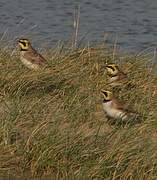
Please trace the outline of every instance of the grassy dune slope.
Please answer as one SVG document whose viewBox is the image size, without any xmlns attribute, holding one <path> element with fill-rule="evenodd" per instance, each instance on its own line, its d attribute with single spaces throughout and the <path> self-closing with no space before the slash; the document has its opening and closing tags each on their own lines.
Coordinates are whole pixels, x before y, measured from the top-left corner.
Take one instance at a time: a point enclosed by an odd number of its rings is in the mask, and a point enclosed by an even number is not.
<svg viewBox="0 0 157 180">
<path fill-rule="evenodd" d="M 20 62 L 17 53 L 12 54 L 4 48 L 0 48 L 0 150 L 0 177 L 6 174 L 15 174 L 19 175 L 26 172 L 32 175 L 52 175 L 57 179 L 125 179 L 157 179 L 157 79 L 152 72 L 152 56 L 148 54 L 129 55 L 123 54 L 119 54 L 113 62 L 113 54 L 107 47 L 99 46 L 95 48 L 88 48 L 73 50 L 67 48 L 59 47 L 55 49 L 46 51 L 43 54 L 47 59 L 49 63 L 49 68 L 42 71 L 33 72 L 24 67 Z M 131 126 L 127 125 L 123 127 L 107 123 L 106 118 L 102 110 L 100 89 L 112 89 L 106 86 L 105 64 L 112 62 L 120 63 L 121 68 L 128 74 L 130 81 L 134 86 L 130 89 L 126 86 L 114 94 L 121 100 L 126 101 L 142 115 L 142 123 Z"/>
</svg>

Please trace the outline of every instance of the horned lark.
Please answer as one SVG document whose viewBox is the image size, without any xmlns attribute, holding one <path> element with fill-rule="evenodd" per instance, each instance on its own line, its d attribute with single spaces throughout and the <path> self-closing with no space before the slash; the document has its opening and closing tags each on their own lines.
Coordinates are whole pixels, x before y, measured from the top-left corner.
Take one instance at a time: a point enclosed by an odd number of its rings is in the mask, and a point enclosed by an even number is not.
<svg viewBox="0 0 157 180">
<path fill-rule="evenodd" d="M 23 64 L 30 69 L 37 70 L 41 68 L 46 66 L 46 61 L 43 57 L 43 56 L 38 53 L 32 46 L 28 39 L 20 39 L 18 42 L 18 43 L 20 47 L 20 59 Z"/>
<path fill-rule="evenodd" d="M 139 121 L 139 115 L 137 113 L 129 111 L 128 107 L 124 104 L 120 103 L 115 97 L 114 99 L 112 92 L 103 90 L 100 92 L 102 93 L 104 98 L 103 101 L 102 106 L 103 104 L 103 109 L 107 115 L 109 117 L 113 119 L 119 119 L 123 121 L 123 122 L 131 120 L 133 120 L 137 121 L 137 118 Z"/>
<path fill-rule="evenodd" d="M 121 85 L 127 82 L 127 75 L 123 72 L 121 71 L 117 65 L 113 64 L 110 64 L 106 66 L 107 72 L 107 76 L 108 76 L 107 80 L 109 85 L 113 86 L 113 87 Z"/>
</svg>

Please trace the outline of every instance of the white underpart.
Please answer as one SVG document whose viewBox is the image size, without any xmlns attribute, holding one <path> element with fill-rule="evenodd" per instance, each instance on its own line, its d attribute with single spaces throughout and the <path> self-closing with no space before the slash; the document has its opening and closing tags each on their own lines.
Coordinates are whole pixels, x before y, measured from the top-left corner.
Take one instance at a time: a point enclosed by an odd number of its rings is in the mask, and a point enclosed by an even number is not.
<svg viewBox="0 0 157 180">
<path fill-rule="evenodd" d="M 103 108 L 105 112 L 106 112 L 109 117 L 117 119 L 119 118 L 123 120 L 127 119 L 128 117 L 126 113 L 121 110 L 114 108 L 113 109 L 112 103 L 110 100 L 109 102 L 103 103 Z"/>
<path fill-rule="evenodd" d="M 23 55 L 21 55 L 21 59 L 20 57 L 22 63 L 30 69 L 38 70 L 39 69 L 39 65 L 35 64 L 32 63 L 25 58 L 24 59 Z"/>
</svg>

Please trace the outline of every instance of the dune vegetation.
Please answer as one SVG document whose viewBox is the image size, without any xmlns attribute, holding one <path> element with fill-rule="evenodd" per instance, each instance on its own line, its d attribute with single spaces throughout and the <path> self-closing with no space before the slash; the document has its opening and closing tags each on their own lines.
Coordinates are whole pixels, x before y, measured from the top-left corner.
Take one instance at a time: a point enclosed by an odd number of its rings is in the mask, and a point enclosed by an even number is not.
<svg viewBox="0 0 157 180">
<path fill-rule="evenodd" d="M 131 179 L 145 180 L 152 179 L 157 179 L 157 78 L 155 73 L 155 57 L 154 52 L 126 53 L 117 52 L 113 53 L 113 49 L 103 44 L 92 47 L 85 47 L 73 49 L 61 44 L 54 48 L 42 51 L 43 56 L 48 60 L 49 67 L 38 71 L 32 71 L 23 66 L 20 61 L 18 51 L 12 51 L 2 47 L 0 49 L 0 154 L 0 177 L 10 177 L 47 176 L 56 179 L 66 179 L 70 180 L 75 179 L 110 179 L 115 180 L 120 179 L 124 180 Z M 130 88 L 126 85 L 120 89 L 114 91 L 115 96 L 132 106 L 132 108 L 141 115 L 141 123 L 130 125 L 127 124 L 122 126 L 117 124 L 112 125 L 108 121 L 102 109 L 102 97 L 100 93 L 101 89 L 111 90 L 112 88 L 106 85 L 106 76 L 105 67 L 106 63 L 117 63 L 124 72 L 128 74 L 129 81 L 134 85 Z"/>
</svg>

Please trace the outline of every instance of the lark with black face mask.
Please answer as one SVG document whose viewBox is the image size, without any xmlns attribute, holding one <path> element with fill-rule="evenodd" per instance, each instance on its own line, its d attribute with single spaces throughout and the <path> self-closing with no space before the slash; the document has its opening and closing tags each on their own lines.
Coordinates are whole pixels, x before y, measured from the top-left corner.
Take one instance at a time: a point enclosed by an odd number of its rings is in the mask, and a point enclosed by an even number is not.
<svg viewBox="0 0 157 180">
<path fill-rule="evenodd" d="M 23 64 L 28 68 L 34 70 L 39 70 L 39 69 L 44 67 L 48 64 L 47 63 L 44 57 L 35 50 L 32 46 L 29 40 L 27 39 L 20 39 L 18 42 L 18 44 L 20 48 L 20 59 Z"/>
<path fill-rule="evenodd" d="M 129 106 L 125 105 L 127 104 L 121 103 L 113 96 L 112 92 L 104 90 L 101 91 L 101 92 L 103 96 L 103 100 L 102 104 L 104 112 L 105 112 L 108 117 L 113 119 L 115 120 L 117 119 L 121 119 L 123 121 L 133 120 L 137 121 L 138 120 L 139 122 L 139 114 L 135 112 L 131 112 L 133 111 L 127 107 Z"/>
<path fill-rule="evenodd" d="M 107 84 L 108 84 L 113 87 L 123 85 L 125 83 L 127 83 L 128 79 L 126 74 L 122 71 L 120 69 L 116 64 L 110 64 L 106 66 L 107 74 Z"/>
</svg>

